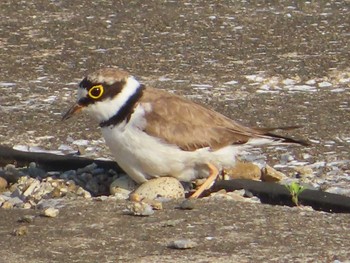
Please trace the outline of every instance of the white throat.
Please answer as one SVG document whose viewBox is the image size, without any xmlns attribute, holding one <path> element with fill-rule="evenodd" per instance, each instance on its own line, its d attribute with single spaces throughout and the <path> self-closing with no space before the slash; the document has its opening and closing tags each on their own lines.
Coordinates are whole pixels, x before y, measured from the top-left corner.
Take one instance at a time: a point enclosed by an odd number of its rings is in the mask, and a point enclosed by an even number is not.
<svg viewBox="0 0 350 263">
<path fill-rule="evenodd" d="M 115 97 L 101 101 L 95 102 L 84 109 L 92 116 L 100 123 L 108 120 L 118 112 L 127 102 L 130 97 L 136 92 L 140 85 L 140 83 L 132 76 L 128 77 L 124 86 L 121 92 L 116 95 Z"/>
</svg>

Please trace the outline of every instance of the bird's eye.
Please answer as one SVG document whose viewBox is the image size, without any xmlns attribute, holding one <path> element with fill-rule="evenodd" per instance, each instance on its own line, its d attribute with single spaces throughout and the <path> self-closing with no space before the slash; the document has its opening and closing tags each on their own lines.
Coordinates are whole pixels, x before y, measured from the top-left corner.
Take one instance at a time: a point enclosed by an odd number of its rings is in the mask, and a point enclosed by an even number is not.
<svg viewBox="0 0 350 263">
<path fill-rule="evenodd" d="M 91 98 L 96 99 L 100 98 L 102 95 L 104 91 L 104 89 L 102 85 L 97 85 L 95 86 L 94 86 L 90 89 L 88 93 Z"/>
</svg>

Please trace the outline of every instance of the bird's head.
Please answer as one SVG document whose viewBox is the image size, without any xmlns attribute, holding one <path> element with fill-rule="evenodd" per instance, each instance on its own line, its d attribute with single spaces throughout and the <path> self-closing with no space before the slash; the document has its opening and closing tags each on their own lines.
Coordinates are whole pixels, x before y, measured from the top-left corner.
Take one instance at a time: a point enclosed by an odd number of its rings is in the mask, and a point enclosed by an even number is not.
<svg viewBox="0 0 350 263">
<path fill-rule="evenodd" d="M 119 111 L 137 91 L 140 87 L 140 83 L 135 78 L 124 71 L 114 68 L 104 68 L 87 75 L 79 84 L 76 103 L 63 115 L 62 119 L 66 120 L 82 110 L 86 111 L 100 123 L 105 122 L 119 112 Z"/>
</svg>

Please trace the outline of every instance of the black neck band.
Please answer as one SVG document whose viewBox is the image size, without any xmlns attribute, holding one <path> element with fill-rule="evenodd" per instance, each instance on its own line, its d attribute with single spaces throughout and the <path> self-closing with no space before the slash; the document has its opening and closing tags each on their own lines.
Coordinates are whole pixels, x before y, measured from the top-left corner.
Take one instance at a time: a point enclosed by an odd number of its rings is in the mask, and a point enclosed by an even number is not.
<svg viewBox="0 0 350 263">
<path fill-rule="evenodd" d="M 135 105 L 142 95 L 144 90 L 145 86 L 141 84 L 137 89 L 135 92 L 126 102 L 120 109 L 116 114 L 106 121 L 101 122 L 98 126 L 103 127 L 114 125 L 113 126 L 118 124 L 122 122 L 123 120 L 127 119 L 127 122 L 133 112 L 134 108 Z"/>
</svg>

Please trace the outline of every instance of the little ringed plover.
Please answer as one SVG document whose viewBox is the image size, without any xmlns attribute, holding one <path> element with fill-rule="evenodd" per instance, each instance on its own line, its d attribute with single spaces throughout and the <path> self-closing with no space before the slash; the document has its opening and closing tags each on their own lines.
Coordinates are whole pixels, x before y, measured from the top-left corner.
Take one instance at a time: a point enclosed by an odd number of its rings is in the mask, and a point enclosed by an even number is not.
<svg viewBox="0 0 350 263">
<path fill-rule="evenodd" d="M 235 158 L 242 151 L 251 147 L 267 144 L 273 144 L 288 143 L 306 145 L 305 142 L 274 134 L 270 131 L 280 128 L 270 129 L 263 129 L 244 126 L 215 111 L 184 98 L 164 91 L 143 85 L 127 72 L 114 68 L 104 68 L 87 75 L 81 82 L 78 89 L 77 101 L 67 112 L 63 117 L 64 121 L 83 109 L 97 120 L 105 140 L 120 167 L 137 183 L 142 183 L 155 177 L 164 176 L 172 176 L 181 181 L 190 181 L 200 178 L 209 178 L 191 197 L 197 198 L 205 189 L 211 185 L 222 169 L 233 167 L 235 163 Z"/>
</svg>

